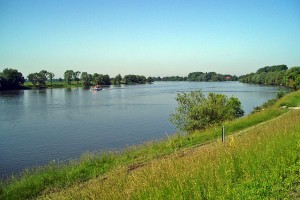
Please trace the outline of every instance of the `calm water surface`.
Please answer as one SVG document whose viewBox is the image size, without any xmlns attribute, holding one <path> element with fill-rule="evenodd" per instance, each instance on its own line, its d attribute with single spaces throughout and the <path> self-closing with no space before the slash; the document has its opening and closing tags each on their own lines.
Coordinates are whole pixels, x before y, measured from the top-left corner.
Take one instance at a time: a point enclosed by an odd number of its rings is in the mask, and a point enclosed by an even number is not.
<svg viewBox="0 0 300 200">
<path fill-rule="evenodd" d="M 260 105 L 267 100 L 275 97 L 279 88 L 245 84 L 237 82 L 210 83 L 178 82 L 155 82 L 154 84 L 130 86 L 112 87 L 99 91 L 94 92 L 80 88 L 14 91 L 0 92 L 0 177 L 4 177 L 12 173 L 16 173 L 25 168 L 47 163 L 53 160 L 66 160 L 72 158 L 78 158 L 83 152 L 125 148 L 128 145 L 138 144 L 150 140 L 164 138 L 168 134 L 175 132 L 175 128 L 169 121 L 169 116 L 175 109 L 177 105 L 175 98 L 177 93 L 200 89 L 204 92 L 215 92 L 237 97 L 241 101 L 246 114 L 250 113 L 254 106 Z"/>
</svg>

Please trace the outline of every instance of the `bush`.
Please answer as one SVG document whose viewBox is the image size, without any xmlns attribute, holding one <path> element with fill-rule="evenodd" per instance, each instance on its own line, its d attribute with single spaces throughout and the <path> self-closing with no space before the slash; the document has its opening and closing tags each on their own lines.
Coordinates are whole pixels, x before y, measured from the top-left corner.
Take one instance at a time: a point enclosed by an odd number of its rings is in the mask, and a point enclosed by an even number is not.
<svg viewBox="0 0 300 200">
<path fill-rule="evenodd" d="M 276 103 L 276 99 L 271 99 L 269 100 L 261 105 L 261 106 L 254 107 L 252 112 L 251 112 L 252 114 L 258 112 L 259 112 L 272 106 Z"/>
<path fill-rule="evenodd" d="M 277 92 L 277 99 L 278 99 L 282 98 L 285 94 L 286 93 L 282 90 L 281 90 Z"/>
<path fill-rule="evenodd" d="M 170 115 L 170 121 L 175 124 L 177 129 L 188 132 L 191 132 L 195 130 L 199 130 L 204 129 L 211 125 L 215 124 L 219 124 L 227 120 L 231 120 L 241 116 L 245 113 L 242 109 L 241 103 L 237 98 L 233 97 L 229 98 L 222 94 L 209 93 L 207 99 L 201 91 L 193 91 L 188 93 L 182 93 L 178 94 L 176 99 L 178 103 L 178 107 L 175 113 Z"/>
</svg>

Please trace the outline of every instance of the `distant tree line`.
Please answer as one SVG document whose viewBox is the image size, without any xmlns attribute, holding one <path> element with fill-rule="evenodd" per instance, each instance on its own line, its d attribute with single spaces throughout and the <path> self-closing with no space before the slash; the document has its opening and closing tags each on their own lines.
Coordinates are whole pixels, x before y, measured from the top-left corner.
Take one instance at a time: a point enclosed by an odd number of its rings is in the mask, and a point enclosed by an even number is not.
<svg viewBox="0 0 300 200">
<path fill-rule="evenodd" d="M 156 81 L 187 81 L 187 77 L 175 76 L 169 76 L 165 77 L 162 77 L 164 78 L 158 77 L 152 78 Z"/>
<path fill-rule="evenodd" d="M 189 73 L 187 77 L 176 76 L 172 76 L 162 77 L 164 78 L 158 77 L 154 78 L 155 81 L 187 81 L 204 82 L 212 82 L 231 81 L 238 81 L 238 77 L 234 75 L 233 76 L 228 74 L 222 75 L 224 74 L 218 74 L 215 72 L 191 72 L 193 73 Z"/>
<path fill-rule="evenodd" d="M 238 79 L 238 77 L 234 75 L 234 76 L 227 74 L 226 75 L 218 74 L 215 72 L 205 72 L 207 73 L 201 72 L 192 72 L 191 74 L 190 72 L 187 78 L 188 81 L 206 82 L 213 82 L 230 81 L 237 81 Z"/>
<path fill-rule="evenodd" d="M 300 67 L 293 67 L 289 68 L 285 65 L 276 65 L 272 66 L 268 66 L 258 69 L 256 73 L 252 73 L 244 75 L 239 77 L 239 81 L 245 83 L 265 84 L 266 85 L 280 85 L 292 88 L 293 89 L 299 89 L 300 87 Z"/>
<path fill-rule="evenodd" d="M 145 76 L 135 75 L 126 75 L 125 77 L 124 75 L 123 82 L 125 84 L 141 84 L 150 83 L 154 82 L 154 79 L 151 77 L 146 78 Z"/>
<path fill-rule="evenodd" d="M 124 76 L 124 79 L 119 73 L 116 77 L 112 78 L 111 79 L 109 75 L 97 74 L 99 73 L 90 74 L 86 72 L 75 71 L 71 70 L 66 70 L 64 73 L 64 77 L 63 82 L 64 80 L 65 84 L 70 85 L 74 84 L 81 85 L 85 87 L 88 87 L 92 85 L 101 85 L 106 86 L 110 85 L 131 84 L 139 84 L 152 83 L 154 80 L 150 77 L 146 78 L 145 76 L 135 75 L 128 75 Z M 42 88 L 42 87 L 46 87 L 46 82 L 48 79 L 51 80 L 51 86 L 52 84 L 52 80 L 54 76 L 54 74 L 46 71 L 47 70 L 42 70 L 41 72 L 37 73 L 33 73 L 28 75 L 28 81 L 32 82 L 33 85 Z"/>
<path fill-rule="evenodd" d="M 81 85 L 84 87 L 89 87 L 92 85 L 105 85 L 136 84 L 143 84 L 150 83 L 154 82 L 154 78 L 150 77 L 146 78 L 145 76 L 137 75 L 126 75 L 123 77 L 119 74 L 115 77 L 111 79 L 109 75 L 97 74 L 99 73 L 90 74 L 86 72 L 75 71 L 71 70 L 66 70 L 64 73 L 64 79 L 60 78 L 54 79 L 55 74 L 46 70 L 41 70 L 40 72 L 36 72 L 28 74 L 27 81 L 31 82 L 34 87 L 39 88 L 44 88 L 49 87 L 49 81 L 52 88 L 52 82 L 65 82 L 65 85 L 73 85 L 71 84 Z M 22 73 L 15 69 L 6 68 L 0 74 L 0 90 L 21 89 L 27 88 L 23 86 L 26 80 L 22 74 Z"/>
<path fill-rule="evenodd" d="M 150 77 L 146 78 L 145 76 L 137 75 L 126 75 L 122 78 L 123 77 L 119 74 L 115 77 L 114 78 L 110 78 L 109 75 L 106 75 L 94 73 L 93 75 L 89 74 L 86 72 L 82 72 L 81 74 L 81 78 L 82 84 L 86 87 L 90 86 L 91 85 L 114 85 L 127 84 L 125 85 L 134 84 L 141 84 L 152 83 L 154 80 Z"/>
<path fill-rule="evenodd" d="M 146 78 L 145 76 L 137 75 L 125 75 L 123 78 L 119 73 L 116 77 L 112 78 L 108 75 L 99 74 L 97 73 L 91 74 L 84 72 L 70 70 L 66 70 L 64 74 L 64 79 L 54 79 L 55 74 L 46 70 L 42 70 L 39 72 L 31 73 L 27 76 L 27 80 L 31 82 L 34 87 L 43 88 L 47 87 L 47 82 L 51 84 L 51 88 L 53 81 L 63 81 L 68 85 L 76 84 L 86 87 L 93 85 L 104 85 L 139 84 L 151 83 L 155 81 L 197 81 L 201 82 L 216 81 L 235 81 L 239 80 L 240 82 L 273 85 L 281 85 L 296 89 L 300 88 L 300 67 L 295 67 L 289 68 L 285 65 L 276 65 L 272 66 L 268 66 L 258 69 L 256 73 L 251 73 L 238 77 L 227 74 L 223 75 L 215 72 L 195 72 L 189 73 L 187 77 L 173 76 L 169 76 L 161 78 L 159 77 L 150 77 Z M 0 90 L 19 89 L 23 89 L 25 80 L 21 72 L 15 69 L 6 68 L 0 74 Z"/>
</svg>

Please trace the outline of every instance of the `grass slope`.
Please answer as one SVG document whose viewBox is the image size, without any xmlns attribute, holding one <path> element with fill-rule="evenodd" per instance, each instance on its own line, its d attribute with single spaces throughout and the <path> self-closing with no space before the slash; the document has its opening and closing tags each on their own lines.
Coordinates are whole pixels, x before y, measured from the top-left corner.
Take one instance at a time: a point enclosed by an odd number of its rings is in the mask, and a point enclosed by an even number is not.
<svg viewBox="0 0 300 200">
<path fill-rule="evenodd" d="M 211 143 L 211 144 L 185 151 L 181 151 L 162 159 L 155 159 L 146 165 L 135 169 L 130 169 L 123 167 L 108 174 L 106 178 L 94 179 L 84 184 L 77 184 L 70 188 L 39 197 L 42 199 L 280 199 L 297 197 L 292 191 L 296 188 L 296 184 L 299 180 L 300 164 L 299 156 L 300 144 L 300 111 L 292 111 L 287 114 L 271 122 L 250 130 L 245 134 L 238 136 L 231 136 L 228 142 L 224 145 L 220 142 Z"/>
<path fill-rule="evenodd" d="M 189 148 L 194 149 L 198 146 L 215 141 L 220 135 L 221 126 L 214 126 L 205 131 L 200 132 L 196 132 L 190 135 L 185 136 L 179 135 L 173 135 L 167 140 L 151 142 L 138 146 L 134 146 L 118 153 L 108 153 L 99 155 L 95 154 L 91 155 L 90 154 L 84 155 L 81 159 L 62 163 L 51 163 L 45 166 L 33 169 L 26 170 L 19 176 L 12 176 L 10 180 L 2 181 L 0 192 L 0 199 L 23 199 L 34 198 L 42 194 L 46 194 L 57 190 L 59 191 L 65 188 L 79 187 L 82 184 L 87 184 L 91 180 L 97 182 L 102 179 L 111 176 L 109 175 L 118 172 L 125 174 L 123 169 L 131 171 L 144 165 L 147 167 L 155 160 L 175 155 L 183 149 Z M 298 91 L 287 95 L 281 99 L 273 106 L 261 112 L 238 119 L 237 120 L 225 123 L 227 135 L 243 130 L 274 118 L 288 111 L 277 108 L 282 105 L 297 106 L 300 100 L 300 92 Z M 142 193 L 141 195 L 130 193 L 130 197 L 143 198 Z M 127 191 L 126 189 L 118 188 L 123 191 Z M 207 161 L 201 164 L 205 166 Z M 178 165 L 181 170 L 182 166 Z M 188 162 L 187 166 L 191 165 Z M 157 168 L 158 172 L 161 169 Z M 163 188 L 158 189 L 163 191 Z M 169 189 L 166 189 L 167 194 Z"/>
</svg>

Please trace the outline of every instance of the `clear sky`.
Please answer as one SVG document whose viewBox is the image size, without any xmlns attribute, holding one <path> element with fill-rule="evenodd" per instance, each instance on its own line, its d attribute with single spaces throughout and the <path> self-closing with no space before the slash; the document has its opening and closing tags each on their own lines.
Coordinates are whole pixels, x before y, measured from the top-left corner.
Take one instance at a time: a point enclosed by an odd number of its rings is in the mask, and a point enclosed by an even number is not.
<svg viewBox="0 0 300 200">
<path fill-rule="evenodd" d="M 251 72 L 268 65 L 285 64 L 289 67 L 300 66 L 300 0 L 251 0 L 247 1 L 237 0 L 204 1 L 200 0 L 168 0 L 121 0 L 117 1 L 111 0 L 69 0 L 0 0 L 0 72 L 5 68 L 15 68 L 22 72 L 24 76 L 44 69 L 55 73 L 56 78 L 63 76 L 64 71 L 69 69 L 94 73 L 108 74 L 112 77 L 118 74 L 138 74 L 148 76 L 169 76 L 173 75 L 186 76 L 189 72 L 200 71 L 207 72 L 212 71 L 240 75 Z"/>
</svg>

